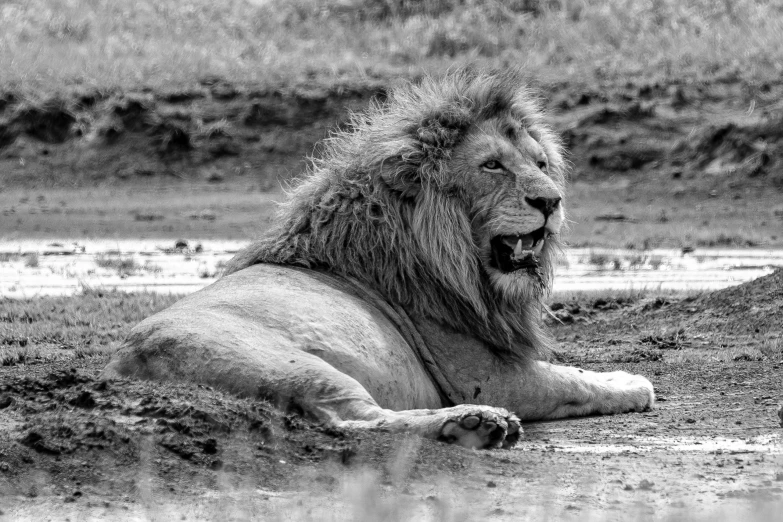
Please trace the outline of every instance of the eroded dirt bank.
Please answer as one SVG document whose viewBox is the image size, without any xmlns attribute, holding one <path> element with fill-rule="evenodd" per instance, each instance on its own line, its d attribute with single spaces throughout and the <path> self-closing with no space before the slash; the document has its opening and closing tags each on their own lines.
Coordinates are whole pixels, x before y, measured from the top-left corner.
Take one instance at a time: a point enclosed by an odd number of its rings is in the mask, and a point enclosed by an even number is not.
<svg viewBox="0 0 783 522">
<path fill-rule="evenodd" d="M 623 369 L 651 377 L 660 401 L 653 412 L 526 425 L 524 440 L 512 451 L 476 452 L 432 442 L 381 433 L 346 433 L 314 426 L 301 418 L 201 387 L 101 380 L 97 377 L 106 357 L 99 354 L 27 365 L 17 362 L 0 368 L 0 505 L 5 519 L 133 519 L 384 520 L 573 519 L 603 520 L 654 519 L 721 520 L 774 520 L 783 499 L 783 429 L 775 409 L 783 397 L 781 325 L 783 310 L 783 270 L 741 286 L 686 299 L 568 301 L 551 305 L 565 325 L 553 321 L 554 332 L 562 344 L 556 358 L 566 363 L 599 370 Z M 39 302 L 27 312 L 18 304 L 1 318 L 11 332 L 34 324 L 52 311 Z"/>
<path fill-rule="evenodd" d="M 363 109 L 372 98 L 382 101 L 391 82 L 369 79 L 363 84 L 325 86 L 316 84 L 276 88 L 235 85 L 219 77 L 205 77 L 193 89 L 170 92 L 78 89 L 49 96 L 12 92 L 0 93 L 0 165 L 6 186 L 70 186 L 167 176 L 214 181 L 239 177 L 255 179 L 263 190 L 302 170 L 304 156 L 312 153 L 316 142 L 326 136 L 330 128 L 347 121 L 349 111 Z M 621 84 L 539 84 L 545 103 L 572 154 L 575 178 L 602 178 L 639 173 L 699 189 L 719 190 L 746 186 L 782 187 L 780 153 L 783 146 L 783 79 L 748 79 L 729 73 L 702 79 L 637 80 Z"/>
<path fill-rule="evenodd" d="M 277 186 L 277 181 L 303 169 L 305 155 L 311 153 L 316 142 L 326 136 L 329 128 L 347 118 L 348 111 L 362 109 L 372 97 L 383 96 L 384 88 L 375 84 L 325 87 L 304 85 L 294 88 L 266 89 L 236 86 L 219 78 L 202 78 L 199 86 L 187 91 L 160 92 L 149 90 L 126 92 L 121 89 L 81 90 L 34 98 L 18 93 L 0 94 L 0 166 L 6 174 L 3 182 L 11 186 L 89 186 L 97 182 L 115 183 L 164 178 L 202 180 L 218 183 L 226 179 L 242 178 L 257 182 L 261 190 Z"/>
</svg>

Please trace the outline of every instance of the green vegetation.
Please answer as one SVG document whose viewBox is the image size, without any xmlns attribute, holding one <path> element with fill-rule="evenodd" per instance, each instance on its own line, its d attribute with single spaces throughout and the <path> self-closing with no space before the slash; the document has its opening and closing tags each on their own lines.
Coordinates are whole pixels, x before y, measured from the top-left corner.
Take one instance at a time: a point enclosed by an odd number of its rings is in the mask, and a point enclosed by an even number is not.
<svg viewBox="0 0 783 522">
<path fill-rule="evenodd" d="M 327 83 L 434 73 L 461 62 L 476 60 L 499 66 L 518 63 L 537 76 L 578 79 L 660 75 L 779 74 L 783 66 L 783 2 L 746 0 L 651 0 L 638 2 L 614 0 L 573 1 L 569 0 L 437 0 L 419 3 L 412 0 L 228 0 L 216 3 L 205 0 L 114 2 L 107 0 L 30 0 L 4 2 L 0 7 L 0 68 L 4 85 L 49 90 L 65 85 L 183 87 L 206 75 L 220 75 L 232 81 L 274 85 L 316 80 Z"/>
<path fill-rule="evenodd" d="M 35 363 L 47 360 L 81 358 L 110 353 L 127 334 L 132 327 L 143 319 L 175 302 L 180 296 L 145 293 L 132 294 L 92 290 L 75 297 L 52 297 L 24 300 L 0 299 L 0 366 Z"/>
</svg>

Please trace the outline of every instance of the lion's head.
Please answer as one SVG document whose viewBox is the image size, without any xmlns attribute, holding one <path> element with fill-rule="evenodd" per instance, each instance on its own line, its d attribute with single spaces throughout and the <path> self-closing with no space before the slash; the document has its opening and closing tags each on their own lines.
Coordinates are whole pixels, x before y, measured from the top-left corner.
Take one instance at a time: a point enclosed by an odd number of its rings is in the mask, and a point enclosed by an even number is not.
<svg viewBox="0 0 783 522">
<path fill-rule="evenodd" d="M 320 158 L 314 159 L 310 171 L 292 190 L 273 231 L 235 257 L 226 273 L 260 262 L 290 264 L 325 269 L 356 278 L 404 308 L 414 317 L 427 317 L 460 331 L 485 339 L 499 354 L 518 356 L 544 351 L 544 336 L 538 329 L 539 302 L 551 279 L 553 256 L 564 217 L 563 205 L 565 166 L 560 142 L 542 120 L 541 108 L 518 72 L 485 72 L 462 68 L 439 79 L 429 79 L 392 90 L 384 103 L 375 103 L 365 112 L 353 117 L 349 130 L 335 133 L 326 141 Z"/>
</svg>

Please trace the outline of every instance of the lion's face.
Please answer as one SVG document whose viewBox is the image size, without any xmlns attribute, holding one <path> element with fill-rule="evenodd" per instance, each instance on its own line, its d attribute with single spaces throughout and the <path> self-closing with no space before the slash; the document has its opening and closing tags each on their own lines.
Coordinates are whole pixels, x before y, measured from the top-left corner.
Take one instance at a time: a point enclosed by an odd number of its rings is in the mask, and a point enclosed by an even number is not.
<svg viewBox="0 0 783 522">
<path fill-rule="evenodd" d="M 464 188 L 464 196 L 469 202 L 474 240 L 479 249 L 481 262 L 494 288 L 508 297 L 518 297 L 520 293 L 540 290 L 543 276 L 550 264 L 555 235 L 559 233 L 564 219 L 563 194 L 556 179 L 550 174 L 550 162 L 562 159 L 548 157 L 540 135 L 535 128 L 524 128 L 512 119 L 497 118 L 483 122 L 469 131 L 462 142 L 454 149 L 448 168 L 456 184 Z"/>
</svg>

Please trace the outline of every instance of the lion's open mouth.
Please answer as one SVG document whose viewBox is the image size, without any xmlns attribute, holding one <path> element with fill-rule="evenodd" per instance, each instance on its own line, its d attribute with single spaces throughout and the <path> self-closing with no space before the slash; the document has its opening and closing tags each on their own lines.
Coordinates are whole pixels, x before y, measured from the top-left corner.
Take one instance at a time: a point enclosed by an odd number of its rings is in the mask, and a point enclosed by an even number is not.
<svg viewBox="0 0 783 522">
<path fill-rule="evenodd" d="M 509 273 L 524 269 L 530 272 L 537 272 L 539 265 L 539 256 L 543 248 L 545 240 L 545 228 L 544 227 L 522 235 L 499 235 L 492 238 L 490 243 L 492 251 L 491 264 L 499 270 L 505 273 Z"/>
</svg>

